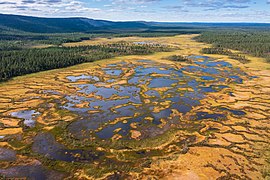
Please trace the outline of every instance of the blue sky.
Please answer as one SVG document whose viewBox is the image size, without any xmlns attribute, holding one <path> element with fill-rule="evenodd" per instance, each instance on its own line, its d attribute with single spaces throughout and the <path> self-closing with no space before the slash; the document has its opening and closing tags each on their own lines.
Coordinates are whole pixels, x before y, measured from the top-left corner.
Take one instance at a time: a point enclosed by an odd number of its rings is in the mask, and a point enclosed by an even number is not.
<svg viewBox="0 0 270 180">
<path fill-rule="evenodd" d="M 0 0 L 0 13 L 27 15 L 45 17 L 85 17 L 97 19 L 102 19 L 118 21 L 133 21 L 135 20 L 173 22 L 266 22 L 270 23 L 270 0 L 225 0 L 221 1 L 217 0 Z"/>
</svg>

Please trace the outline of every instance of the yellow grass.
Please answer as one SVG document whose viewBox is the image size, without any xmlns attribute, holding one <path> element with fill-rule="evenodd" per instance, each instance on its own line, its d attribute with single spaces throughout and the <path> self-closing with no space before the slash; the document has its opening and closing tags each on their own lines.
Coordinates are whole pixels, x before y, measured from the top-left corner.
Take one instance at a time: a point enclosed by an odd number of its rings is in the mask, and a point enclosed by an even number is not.
<svg viewBox="0 0 270 180">
<path fill-rule="evenodd" d="M 134 174 L 134 178 L 145 179 L 152 175 L 162 177 L 169 179 L 208 179 L 209 177 L 218 178 L 225 175 L 225 171 L 234 174 L 243 175 L 243 171 L 249 174 L 251 179 L 262 179 L 260 172 L 261 167 L 255 164 L 251 164 L 245 157 L 246 150 L 253 151 L 253 147 L 259 155 L 266 148 L 256 141 L 250 146 L 245 147 L 244 144 L 240 144 L 243 150 L 235 148 L 233 152 L 228 146 L 232 143 L 247 142 L 245 138 L 261 140 L 261 138 L 254 135 L 258 134 L 269 136 L 269 132 L 256 128 L 260 127 L 270 128 L 268 121 L 257 119 L 262 118 L 269 117 L 270 89 L 270 65 L 263 60 L 265 59 L 248 56 L 252 63 L 243 64 L 226 56 L 220 55 L 206 55 L 211 57 L 224 60 L 229 62 L 251 75 L 260 76 L 259 79 L 252 80 L 248 80 L 242 85 L 230 85 L 235 97 L 231 97 L 223 91 L 216 93 L 209 93 L 208 97 L 200 102 L 204 105 L 192 110 L 204 111 L 208 112 L 211 107 L 225 106 L 233 109 L 256 108 L 256 113 L 251 111 L 247 113 L 246 118 L 242 118 L 230 117 L 225 121 L 221 123 L 217 122 L 201 122 L 206 126 L 199 132 L 191 134 L 196 136 L 196 141 L 200 142 L 206 139 L 203 133 L 207 132 L 209 128 L 216 128 L 218 131 L 215 136 L 209 135 L 209 145 L 219 145 L 219 147 L 192 147 L 187 154 L 175 155 L 174 160 L 162 160 L 152 159 L 153 163 L 140 174 Z M 8 116 L 9 112 L 30 107 L 37 110 L 44 101 L 50 102 L 53 99 L 58 99 L 57 95 L 38 94 L 37 92 L 44 90 L 54 90 L 63 94 L 73 94 L 77 91 L 65 77 L 69 75 L 79 75 L 94 71 L 95 73 L 95 68 L 111 63 L 115 63 L 120 61 L 133 62 L 131 61 L 146 59 L 174 65 L 180 67 L 185 65 L 185 63 L 178 63 L 166 60 L 163 58 L 173 55 L 200 55 L 200 50 L 211 45 L 197 42 L 191 39 L 196 35 L 179 35 L 181 36 L 169 37 L 143 38 L 139 37 L 115 38 L 111 39 L 101 38 L 75 43 L 67 43 L 63 46 L 75 46 L 101 44 L 112 43 L 121 41 L 134 42 L 147 41 L 174 46 L 181 49 L 171 52 L 161 52 L 150 55 L 138 56 L 139 55 L 118 57 L 104 60 L 97 61 L 92 63 L 86 63 L 66 68 L 59 69 L 36 73 L 15 78 L 12 80 L 0 84 L 0 91 L 1 109 L 6 110 L 2 115 Z M 52 121 L 63 120 L 72 121 L 74 117 L 66 112 L 56 112 L 55 107 L 52 106 L 43 112 L 44 116 L 39 118 L 37 122 L 54 126 Z M 22 128 L 8 128 L 0 129 L 0 136 L 3 135 L 23 133 Z M 171 138 L 158 148 L 166 147 L 166 152 L 176 147 L 171 146 L 168 148 L 170 142 L 175 141 L 184 137 L 180 135 Z M 7 126 L 17 126 L 15 119 L 8 122 L 6 118 L 1 118 L 0 122 Z M 263 157 L 253 159 L 258 164 L 265 164 Z M 135 139 L 141 136 L 140 131 L 133 131 L 132 134 Z M 158 112 L 161 108 L 165 108 L 170 102 L 166 102 L 161 106 L 154 110 Z M 38 99 L 21 101 L 19 100 L 33 97 L 38 95 Z M 247 133 L 247 121 L 249 126 L 255 134 Z M 130 117 L 123 119 L 118 119 L 118 121 L 124 121 Z M 230 133 L 235 131 L 239 134 L 237 135 Z M 250 172 L 253 167 L 256 171 Z M 214 167 L 223 171 L 219 172 Z M 88 104 L 80 104 L 83 107 Z M 270 139 L 262 139 L 266 142 Z M 242 170 L 237 163 L 241 164 Z M 48 127 L 44 129 L 50 129 L 53 127 Z M 178 120 L 185 122 L 185 119 Z M 115 140 L 121 137 L 119 135 Z M 8 145 L 3 142 L 2 145 Z"/>
</svg>

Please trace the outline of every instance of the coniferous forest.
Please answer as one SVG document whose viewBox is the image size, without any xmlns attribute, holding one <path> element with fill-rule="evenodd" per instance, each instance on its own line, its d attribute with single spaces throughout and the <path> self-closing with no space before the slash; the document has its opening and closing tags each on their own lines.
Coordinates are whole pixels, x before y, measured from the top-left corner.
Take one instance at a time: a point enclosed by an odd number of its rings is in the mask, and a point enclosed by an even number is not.
<svg viewBox="0 0 270 180">
<path fill-rule="evenodd" d="M 10 25 L 9 21 L 5 20 L 6 28 L 0 27 L 0 81 L 7 80 L 13 77 L 30 73 L 59 68 L 66 67 L 82 63 L 87 62 L 124 55 L 131 55 L 148 54 L 159 51 L 167 51 L 171 48 L 157 45 L 118 43 L 117 44 L 93 46 L 67 47 L 62 47 L 62 43 L 77 42 L 103 37 L 107 38 L 137 36 L 144 37 L 173 36 L 183 34 L 201 34 L 195 38 L 198 41 L 213 44 L 212 48 L 202 49 L 202 53 L 209 54 L 220 54 L 227 55 L 243 63 L 249 62 L 245 55 L 241 54 L 232 53 L 230 49 L 238 50 L 244 53 L 265 58 L 270 62 L 270 34 L 268 24 L 234 24 L 233 28 L 230 24 L 213 24 L 209 23 L 187 24 L 164 24 L 160 23 L 148 24 L 145 29 L 141 30 L 142 23 L 131 24 L 133 27 L 127 30 L 122 28 L 127 24 L 113 25 L 105 31 L 102 29 L 96 30 L 90 29 L 94 32 L 83 31 L 79 32 L 71 30 L 58 32 L 53 29 L 47 32 L 39 31 L 42 27 L 33 32 L 27 32 L 14 28 L 12 22 Z M 180 56 L 172 56 L 168 58 L 174 61 L 186 61 L 186 59 Z M 17 22 L 25 28 L 28 28 L 24 21 Z M 18 16 L 6 16 L 4 17 L 13 20 Z M 44 45 L 46 48 L 35 48 L 36 45 Z M 74 20 L 82 22 L 79 18 Z M 20 17 L 23 18 L 32 18 L 30 17 Z M 244 27 L 249 30 L 243 30 Z M 33 18 L 37 21 L 40 20 Z M 75 21 L 71 19 L 71 22 Z"/>
<path fill-rule="evenodd" d="M 266 58 L 267 61 L 270 62 L 270 32 L 268 31 L 257 30 L 241 31 L 225 31 L 222 30 L 218 31 L 211 31 L 203 32 L 196 40 L 213 44 L 214 47 L 221 48 L 225 48 L 237 50 L 241 51 L 245 53 L 253 55 L 257 57 L 261 57 Z"/>
<path fill-rule="evenodd" d="M 33 48 L 24 49 L 18 50 L 0 51 L 0 81 L 6 80 L 12 77 L 47 70 L 61 68 L 87 62 L 90 62 L 107 58 L 111 58 L 116 56 L 129 55 L 139 55 L 150 54 L 155 52 L 164 51 L 169 51 L 172 49 L 170 47 L 159 45 L 147 45 L 149 44 L 140 45 L 129 43 L 114 43 L 116 44 L 100 45 L 87 46 L 69 47 L 53 47 L 41 49 Z"/>
</svg>

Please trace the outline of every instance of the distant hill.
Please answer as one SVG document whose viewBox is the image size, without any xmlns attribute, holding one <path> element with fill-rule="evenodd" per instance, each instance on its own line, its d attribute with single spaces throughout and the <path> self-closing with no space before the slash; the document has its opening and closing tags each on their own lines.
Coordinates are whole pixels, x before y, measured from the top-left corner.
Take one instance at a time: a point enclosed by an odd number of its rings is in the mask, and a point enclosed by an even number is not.
<svg viewBox="0 0 270 180">
<path fill-rule="evenodd" d="M 104 31 L 114 29 L 129 29 L 148 28 L 147 24 L 143 22 L 116 22 L 101 20 L 97 20 L 85 18 L 44 18 L 27 16 L 13 15 L 0 14 L 0 29 L 11 29 L 28 32 L 39 33 L 59 33 L 82 32 L 90 32 L 103 30 Z"/>
<path fill-rule="evenodd" d="M 166 25 L 166 27 L 183 27 L 188 28 L 192 27 L 197 28 L 210 28 L 208 27 L 215 28 L 247 28 L 245 27 L 252 28 L 268 28 L 270 27 L 270 23 L 249 23 L 231 22 L 213 22 L 215 23 L 209 22 L 148 22 L 147 24 L 150 26 L 161 27 Z"/>
<path fill-rule="evenodd" d="M 75 32 L 90 33 L 100 32 L 104 33 L 109 32 L 113 32 L 117 33 L 122 32 L 156 32 L 187 33 L 198 33 L 202 30 L 212 28 L 212 29 L 221 28 L 229 29 L 234 28 L 247 29 L 245 28 L 260 29 L 270 29 L 270 24 L 264 23 L 194 23 L 174 22 L 170 23 L 164 22 L 151 22 L 137 21 L 117 22 L 102 20 L 97 20 L 86 18 L 45 18 L 26 16 L 14 15 L 0 14 L 0 33 L 5 31 L 14 32 L 20 32 L 43 33 L 71 33 Z"/>
</svg>

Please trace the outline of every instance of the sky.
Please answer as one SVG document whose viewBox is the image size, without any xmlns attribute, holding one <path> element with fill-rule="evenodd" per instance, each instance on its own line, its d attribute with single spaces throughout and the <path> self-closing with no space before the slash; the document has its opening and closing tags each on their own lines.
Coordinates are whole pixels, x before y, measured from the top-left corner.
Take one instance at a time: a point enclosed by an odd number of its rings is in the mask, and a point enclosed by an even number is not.
<svg viewBox="0 0 270 180">
<path fill-rule="evenodd" d="M 270 0 L 201 0 L 0 0 L 0 13 L 7 14 L 13 14 L 33 16 L 44 17 L 84 17 L 96 19 L 100 19 L 118 21 L 148 21 L 171 22 L 265 22 L 270 23 Z"/>
</svg>

